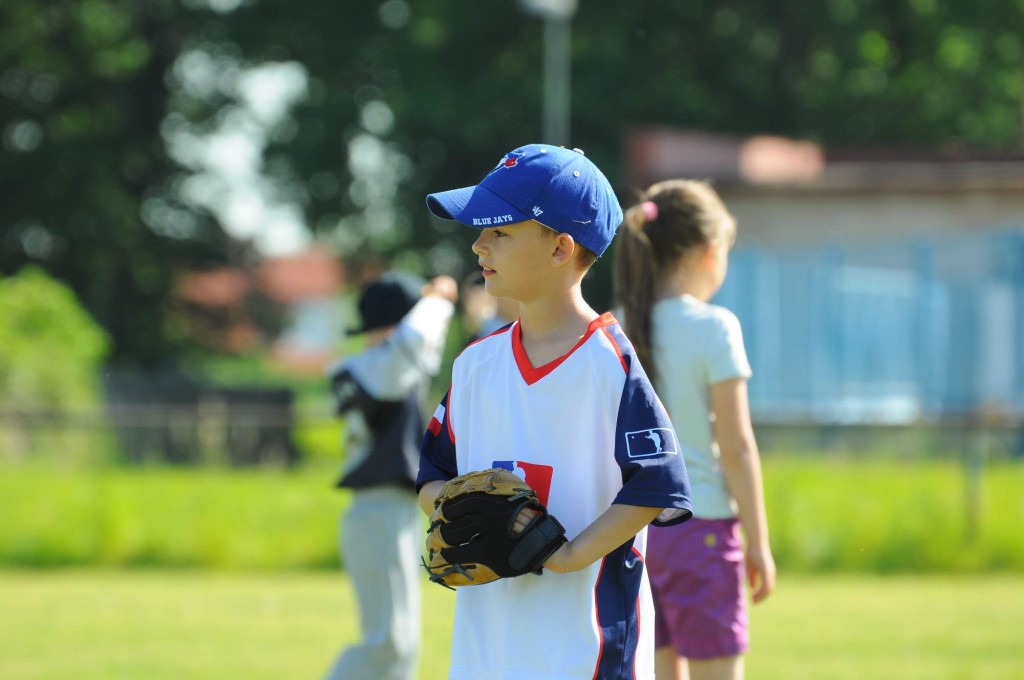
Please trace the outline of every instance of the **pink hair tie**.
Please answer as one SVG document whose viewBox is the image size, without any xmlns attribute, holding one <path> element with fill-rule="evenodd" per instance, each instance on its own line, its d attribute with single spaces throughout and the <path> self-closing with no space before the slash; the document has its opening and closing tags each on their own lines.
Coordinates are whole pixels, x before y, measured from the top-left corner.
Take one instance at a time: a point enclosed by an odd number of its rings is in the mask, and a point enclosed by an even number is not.
<svg viewBox="0 0 1024 680">
<path fill-rule="evenodd" d="M 644 216 L 646 222 L 653 222 L 658 218 L 659 210 L 657 205 L 652 201 L 648 200 L 641 203 L 639 207 Z"/>
</svg>

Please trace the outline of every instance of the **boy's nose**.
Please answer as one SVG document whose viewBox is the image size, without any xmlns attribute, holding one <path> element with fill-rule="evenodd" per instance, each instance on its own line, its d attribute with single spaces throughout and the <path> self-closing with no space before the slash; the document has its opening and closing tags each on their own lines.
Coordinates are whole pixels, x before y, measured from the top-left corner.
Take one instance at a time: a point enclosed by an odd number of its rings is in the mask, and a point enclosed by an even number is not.
<svg viewBox="0 0 1024 680">
<path fill-rule="evenodd" d="M 483 243 L 486 234 L 482 230 L 478 238 L 474 242 L 472 246 L 472 252 L 476 255 L 480 256 L 484 254 L 485 247 Z"/>
</svg>

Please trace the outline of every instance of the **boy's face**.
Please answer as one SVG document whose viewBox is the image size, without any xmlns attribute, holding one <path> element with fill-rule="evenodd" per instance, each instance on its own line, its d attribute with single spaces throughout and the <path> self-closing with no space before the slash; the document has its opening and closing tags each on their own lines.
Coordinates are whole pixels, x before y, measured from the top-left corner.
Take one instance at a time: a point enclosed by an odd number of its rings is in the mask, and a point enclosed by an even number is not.
<svg viewBox="0 0 1024 680">
<path fill-rule="evenodd" d="M 396 326 L 388 326 L 388 327 L 371 330 L 365 333 L 365 347 L 368 349 L 374 347 L 383 343 L 394 330 Z"/>
<path fill-rule="evenodd" d="M 551 257 L 558 242 L 545 231 L 551 231 L 533 220 L 522 222 L 482 229 L 472 248 L 482 269 L 487 292 L 495 297 L 512 299 L 520 301 L 529 301 L 550 289 L 547 279 Z"/>
</svg>

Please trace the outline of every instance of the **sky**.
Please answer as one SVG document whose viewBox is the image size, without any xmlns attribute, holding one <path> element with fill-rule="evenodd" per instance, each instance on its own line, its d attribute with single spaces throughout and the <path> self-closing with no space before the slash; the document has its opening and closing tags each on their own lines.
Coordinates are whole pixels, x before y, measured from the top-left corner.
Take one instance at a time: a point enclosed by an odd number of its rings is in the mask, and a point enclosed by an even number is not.
<svg viewBox="0 0 1024 680">
<path fill-rule="evenodd" d="M 289 255 L 305 250 L 311 242 L 310 231 L 304 221 L 301 206 L 282 198 L 264 171 L 263 152 L 275 128 L 290 122 L 289 109 L 306 95 L 308 81 L 305 68 L 296 62 L 272 62 L 245 68 L 228 56 L 199 49 L 182 54 L 173 69 L 186 94 L 204 99 L 217 91 L 232 97 L 234 103 L 221 111 L 211 131 L 205 131 L 172 114 L 165 125 L 164 135 L 171 155 L 191 172 L 181 186 L 181 198 L 211 211 L 229 234 L 240 239 L 251 239 L 263 254 L 269 256 Z"/>
</svg>

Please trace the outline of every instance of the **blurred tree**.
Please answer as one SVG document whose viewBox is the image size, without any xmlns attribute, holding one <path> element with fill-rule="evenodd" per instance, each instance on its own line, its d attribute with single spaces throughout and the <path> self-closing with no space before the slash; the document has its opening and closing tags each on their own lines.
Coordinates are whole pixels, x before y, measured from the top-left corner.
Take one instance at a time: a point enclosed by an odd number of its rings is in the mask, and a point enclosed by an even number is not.
<svg viewBox="0 0 1024 680">
<path fill-rule="evenodd" d="M 988 2 L 983 13 L 974 2 L 832 0 L 797 9 L 762 0 L 676 0 L 657 4 L 581 4 L 573 27 L 573 140 L 608 173 L 627 201 L 631 187 L 621 186 L 621 140 L 629 125 L 660 124 L 742 134 L 767 132 L 813 139 L 828 145 L 887 144 L 993 149 L 1020 148 L 1024 139 L 1024 71 L 1021 67 L 1023 6 L 1010 0 Z M 268 163 L 296 193 L 310 224 L 320 233 L 331 235 L 348 254 L 416 252 L 421 268 L 444 270 L 471 266 L 471 231 L 429 220 L 422 201 L 427 191 L 475 183 L 502 151 L 528 141 L 541 141 L 542 23 L 510 2 L 471 8 L 451 0 L 387 0 L 377 3 L 308 3 L 298 6 L 284 0 L 261 0 L 240 8 L 226 23 L 223 36 L 244 49 L 251 60 L 292 58 L 307 68 L 309 97 L 296 110 L 292 131 L 268 148 Z M 607 275 L 598 266 L 596 286 Z"/>
<path fill-rule="evenodd" d="M 56 409 L 94 405 L 99 397 L 99 366 L 109 350 L 109 337 L 80 305 L 73 292 L 65 285 L 51 278 L 40 268 L 28 266 L 12 277 L 0 279 L 0 371 L 0 403 L 10 408 L 28 411 L 35 408 Z"/>
<path fill-rule="evenodd" d="M 829 144 L 891 144 L 1019 150 L 1024 142 L 1024 71 L 1021 67 L 1024 4 L 1010 0 L 992 0 L 981 5 L 966 1 L 913 0 L 899 4 L 880 0 L 839 0 L 785 7 L 763 0 L 702 0 L 639 6 L 620 5 L 605 11 L 580 11 L 576 24 L 575 59 L 578 64 L 574 108 L 577 133 L 590 135 L 642 121 L 742 133 L 769 131 L 817 140 Z"/>
<path fill-rule="evenodd" d="M 313 229 L 332 240 L 356 266 L 379 255 L 415 270 L 456 272 L 468 259 L 471 233 L 447 224 L 428 225 L 423 196 L 428 190 L 475 182 L 505 149 L 539 137 L 541 45 L 540 24 L 509 3 L 490 4 L 485 11 L 465 11 L 449 0 L 427 0 L 414 6 L 402 0 L 386 0 L 381 3 L 308 3 L 299 7 L 286 0 L 265 0 L 241 7 L 224 21 L 217 40 L 241 46 L 246 62 L 295 60 L 307 70 L 308 94 L 266 149 L 266 165 L 283 189 L 297 199 Z M 217 102 L 209 99 L 192 111 L 211 120 L 216 118 Z M 617 141 L 609 139 L 603 148 L 607 161 L 615 156 Z"/>
<path fill-rule="evenodd" d="M 11 274 L 30 261 L 38 264 L 72 285 L 84 304 L 113 337 L 115 359 L 144 364 L 157 362 L 172 344 L 164 327 L 164 310 L 175 273 L 186 262 L 217 256 L 223 249 L 223 234 L 205 215 L 179 205 L 173 190 L 177 166 L 169 159 L 160 131 L 170 100 L 165 76 L 188 35 L 196 31 L 202 16 L 182 7 L 178 0 L 55 0 L 43 3 L 26 0 L 6 0 L 0 4 L 0 131 L 3 147 L 0 157 L 0 183 L 4 188 L 4 200 L 0 202 L 0 274 Z"/>
</svg>

